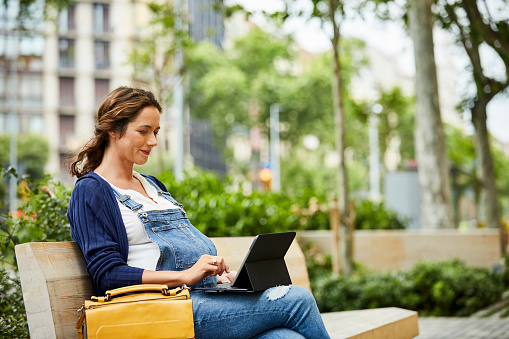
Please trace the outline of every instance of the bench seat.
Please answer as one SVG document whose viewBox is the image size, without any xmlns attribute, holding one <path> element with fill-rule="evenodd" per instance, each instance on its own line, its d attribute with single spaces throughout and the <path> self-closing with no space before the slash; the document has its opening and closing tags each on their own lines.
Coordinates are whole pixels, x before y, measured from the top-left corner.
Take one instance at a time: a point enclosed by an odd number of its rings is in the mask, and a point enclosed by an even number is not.
<svg viewBox="0 0 509 339">
<path fill-rule="evenodd" d="M 82 254 L 76 243 L 72 242 L 34 242 L 17 245 L 15 249 L 30 334 L 31 339 L 46 338 L 78 338 L 75 326 L 77 319 L 77 310 L 85 299 L 89 299 L 93 292 Z M 383 308 L 379 309 L 326 313 L 321 315 L 332 338 L 370 339 L 375 338 L 412 338 L 418 335 L 417 312 L 396 308 Z M 218 254 L 223 256 L 232 269 L 238 269 L 254 237 L 236 237 L 234 238 L 211 238 L 218 250 Z M 304 256 L 297 242 L 294 241 L 285 258 L 292 281 L 296 285 L 311 289 Z"/>
</svg>

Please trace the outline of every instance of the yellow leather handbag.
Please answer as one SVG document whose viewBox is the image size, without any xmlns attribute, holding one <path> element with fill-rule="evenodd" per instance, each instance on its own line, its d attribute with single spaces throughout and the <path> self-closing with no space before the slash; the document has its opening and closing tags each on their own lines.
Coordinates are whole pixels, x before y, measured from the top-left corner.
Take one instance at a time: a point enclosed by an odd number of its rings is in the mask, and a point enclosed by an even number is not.
<svg viewBox="0 0 509 339">
<path fill-rule="evenodd" d="M 91 300 L 87 300 L 79 311 L 80 317 L 76 326 L 80 339 L 87 338 L 107 339 L 122 338 L 194 338 L 194 329 L 192 303 L 190 298 L 189 289 L 185 286 L 169 290 L 167 285 L 141 284 L 111 290 L 107 291 L 104 297 L 92 297 Z"/>
</svg>

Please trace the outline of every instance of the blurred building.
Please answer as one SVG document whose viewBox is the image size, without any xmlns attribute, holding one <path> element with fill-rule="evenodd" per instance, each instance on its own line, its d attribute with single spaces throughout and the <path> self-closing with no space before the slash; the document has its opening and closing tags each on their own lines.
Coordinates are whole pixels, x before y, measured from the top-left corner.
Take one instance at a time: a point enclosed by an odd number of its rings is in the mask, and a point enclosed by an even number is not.
<svg viewBox="0 0 509 339">
<path fill-rule="evenodd" d="M 64 165 L 65 158 L 70 151 L 75 149 L 92 136 L 97 108 L 110 90 L 119 86 L 132 84 L 131 76 L 132 68 L 127 63 L 127 57 L 133 40 L 140 37 L 143 27 L 148 24 L 149 14 L 144 4 L 122 0 L 114 0 L 99 3 L 76 1 L 58 15 L 58 26 L 50 22 L 45 22 L 45 43 L 43 84 L 44 90 L 45 133 L 51 143 L 51 158 L 47 169 L 49 173 L 58 174 L 64 179 L 67 172 Z"/>
<path fill-rule="evenodd" d="M 92 135 L 97 107 L 111 89 L 123 84 L 131 84 L 131 68 L 126 63 L 126 57 L 131 43 L 148 19 L 144 5 L 124 0 L 94 2 L 76 1 L 60 13 L 53 16 L 56 20 L 43 20 L 42 2 L 37 3 L 31 7 L 31 19 L 26 33 L 17 33 L 20 22 L 16 20 L 18 14 L 17 1 L 8 1 L 7 7 L 0 7 L 2 38 L 0 52 L 1 61 L 0 68 L 0 119 L 3 133 L 7 132 L 6 113 L 7 97 L 14 96 L 15 108 L 18 118 L 18 133 L 40 133 L 48 139 L 50 146 L 50 156 L 46 171 L 63 179 L 70 179 L 64 167 L 64 160 L 68 153 Z M 13 60 L 17 60 L 17 77 L 13 77 L 11 72 Z M 8 86 L 14 81 L 15 86 Z"/>
<path fill-rule="evenodd" d="M 193 40 L 198 42 L 205 40 L 210 42 L 220 48 L 224 48 L 225 34 L 224 21 L 221 12 L 216 9 L 216 0 L 193 0 L 187 2 L 187 9 L 189 21 L 189 33 Z M 198 120 L 191 117 L 188 119 L 189 137 L 188 152 L 192 159 L 193 163 L 203 169 L 210 170 L 222 175 L 226 174 L 227 170 L 226 165 L 218 147 L 216 147 L 214 135 L 211 124 L 208 121 Z"/>
<path fill-rule="evenodd" d="M 34 16 L 34 20 L 22 22 L 26 31 L 15 30 L 18 24 L 16 19 L 19 11 L 19 2 L 10 0 L 0 5 L 0 134 L 9 133 L 12 129 L 8 115 L 12 112 L 16 114 L 18 129 L 20 133 L 44 133 L 44 117 L 42 105 L 43 101 L 43 69 L 44 43 L 42 19 L 42 13 Z M 40 4 L 36 2 L 34 6 Z"/>
<path fill-rule="evenodd" d="M 128 62 L 128 56 L 134 41 L 141 40 L 150 19 L 150 12 L 143 1 L 113 0 L 78 0 L 62 11 L 53 15 L 54 20 L 43 20 L 43 2 L 38 0 L 31 8 L 32 21 L 21 23 L 30 30 L 19 34 L 17 17 L 19 10 L 17 1 L 7 0 L 7 6 L 0 6 L 0 133 L 9 133 L 8 114 L 14 109 L 18 119 L 18 133 L 33 133 L 45 135 L 50 145 L 50 158 L 45 171 L 66 180 L 71 180 L 63 163 L 68 154 L 92 136 L 98 107 L 107 94 L 113 89 L 121 85 L 138 85 L 132 80 L 133 69 Z M 189 28 L 193 37 L 198 40 L 207 38 L 220 46 L 224 33 L 221 15 L 212 8 L 213 0 L 183 1 L 189 11 Z M 196 163 L 200 163 L 202 154 L 218 160 L 218 153 L 210 151 L 210 141 L 201 140 L 208 134 L 199 132 L 197 142 L 189 142 L 191 154 L 198 145 L 209 144 L 209 153 L 199 150 L 194 156 Z M 224 171 L 224 163 L 218 165 L 206 159 L 203 163 Z M 170 146 L 165 142 L 162 146 L 167 152 Z M 191 129 L 190 138 L 195 138 Z"/>
</svg>

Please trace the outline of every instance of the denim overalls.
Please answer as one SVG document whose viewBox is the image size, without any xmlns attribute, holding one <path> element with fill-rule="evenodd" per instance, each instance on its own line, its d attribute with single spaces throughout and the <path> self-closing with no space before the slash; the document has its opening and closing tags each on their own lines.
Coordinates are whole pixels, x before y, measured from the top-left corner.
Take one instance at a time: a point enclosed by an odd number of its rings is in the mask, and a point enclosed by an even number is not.
<svg viewBox="0 0 509 339">
<path fill-rule="evenodd" d="M 150 240 L 158 245 L 160 250 L 160 254 L 156 268 L 157 271 L 163 270 L 180 271 L 188 269 L 194 265 L 202 255 L 206 254 L 213 255 L 217 255 L 216 248 L 210 239 L 203 234 L 191 224 L 183 208 L 183 205 L 179 203 L 167 192 L 163 191 L 149 178 L 145 177 L 148 182 L 157 189 L 158 194 L 179 207 L 178 209 L 144 211 L 142 204 L 136 202 L 128 195 L 123 195 L 112 188 L 115 195 L 119 202 L 137 214 L 143 225 L 146 233 Z M 214 286 L 216 283 L 216 277 L 208 277 L 190 287 Z"/>
</svg>

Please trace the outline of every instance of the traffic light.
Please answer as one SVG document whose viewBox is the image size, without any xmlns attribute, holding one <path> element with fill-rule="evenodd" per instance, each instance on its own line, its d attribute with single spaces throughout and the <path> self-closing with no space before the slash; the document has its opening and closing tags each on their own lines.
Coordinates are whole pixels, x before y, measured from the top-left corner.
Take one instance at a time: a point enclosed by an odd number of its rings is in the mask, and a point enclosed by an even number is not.
<svg viewBox="0 0 509 339">
<path fill-rule="evenodd" d="M 261 181 L 265 184 L 265 189 L 268 191 L 272 190 L 271 189 L 270 183 L 271 183 L 272 176 L 272 172 L 270 168 L 262 168 L 259 172 L 259 177 Z"/>
<path fill-rule="evenodd" d="M 259 171 L 259 177 L 261 181 L 266 182 L 270 182 L 270 181 L 272 178 L 272 171 L 268 168 L 264 168 Z"/>
</svg>

